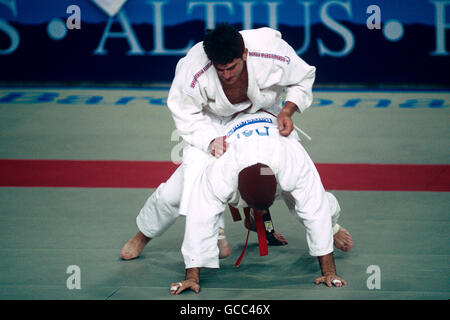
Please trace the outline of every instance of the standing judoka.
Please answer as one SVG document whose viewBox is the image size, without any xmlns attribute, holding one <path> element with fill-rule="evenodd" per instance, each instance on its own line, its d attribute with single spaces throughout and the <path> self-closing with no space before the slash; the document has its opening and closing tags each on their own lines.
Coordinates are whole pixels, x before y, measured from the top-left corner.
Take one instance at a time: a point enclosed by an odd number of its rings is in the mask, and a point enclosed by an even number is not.
<svg viewBox="0 0 450 320">
<path fill-rule="evenodd" d="M 340 249 L 347 251 L 354 245 L 350 233 L 337 224 L 340 208 L 336 199 L 332 194 L 325 191 L 318 173 L 310 157 L 299 142 L 295 131 L 287 137 L 281 136 L 278 130 L 277 117 L 265 112 L 259 112 L 254 114 L 240 113 L 229 126 L 227 133 L 228 150 L 222 157 L 207 164 L 194 182 L 193 187 L 196 191 L 189 202 L 185 233 L 182 249 L 186 270 L 185 281 L 171 284 L 171 294 L 178 294 L 188 288 L 199 293 L 200 268 L 219 268 L 217 242 L 219 222 L 227 202 L 237 207 L 248 206 L 257 210 L 267 210 L 273 202 L 278 184 L 282 190 L 281 194 L 292 213 L 306 227 L 306 238 L 310 255 L 318 257 L 322 275 L 315 280 L 316 284 L 323 283 L 339 287 L 346 284 L 345 280 L 337 276 L 333 255 L 333 244 Z"/>
<path fill-rule="evenodd" d="M 219 158 L 226 150 L 223 137 L 223 128 L 237 112 L 245 110 L 250 113 L 263 109 L 277 115 L 280 135 L 289 135 L 294 127 L 291 118 L 294 112 L 302 112 L 309 107 L 312 101 L 312 87 L 315 77 L 315 68 L 307 64 L 298 56 L 293 48 L 281 38 L 280 32 L 269 28 L 239 31 L 224 23 L 205 35 L 204 41 L 193 46 L 184 58 L 178 62 L 167 102 L 177 129 L 188 144 L 183 151 L 183 162 L 167 182 L 161 184 L 145 203 L 136 220 L 139 230 L 138 234 L 127 242 L 121 252 L 122 259 L 136 258 L 150 239 L 159 236 L 172 225 L 180 214 L 185 215 L 194 190 L 192 183 L 212 154 Z"/>
</svg>

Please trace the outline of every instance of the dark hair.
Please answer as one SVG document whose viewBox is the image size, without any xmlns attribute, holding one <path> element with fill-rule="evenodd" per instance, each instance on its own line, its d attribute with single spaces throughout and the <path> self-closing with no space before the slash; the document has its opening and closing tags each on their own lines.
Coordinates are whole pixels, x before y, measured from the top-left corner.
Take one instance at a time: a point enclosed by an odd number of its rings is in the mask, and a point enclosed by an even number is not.
<svg viewBox="0 0 450 320">
<path fill-rule="evenodd" d="M 277 184 L 275 176 L 270 168 L 266 165 L 258 163 L 240 171 L 238 178 L 238 189 L 242 198 L 243 198 L 249 207 L 258 210 L 267 210 L 274 202 Z"/>
<path fill-rule="evenodd" d="M 237 58 L 241 58 L 245 49 L 244 41 L 241 35 L 235 28 L 228 24 L 218 24 L 215 29 L 208 29 L 206 32 L 203 43 L 204 50 L 210 60 L 215 64 L 219 64 L 221 65 L 230 63 Z"/>
</svg>

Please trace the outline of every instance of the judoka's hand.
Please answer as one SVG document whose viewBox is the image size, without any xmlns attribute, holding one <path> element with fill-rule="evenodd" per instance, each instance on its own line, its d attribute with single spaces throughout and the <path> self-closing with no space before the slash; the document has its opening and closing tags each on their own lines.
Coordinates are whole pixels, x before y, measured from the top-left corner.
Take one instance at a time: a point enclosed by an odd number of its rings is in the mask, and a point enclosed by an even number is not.
<svg viewBox="0 0 450 320">
<path fill-rule="evenodd" d="M 198 294 L 200 290 L 200 286 L 199 285 L 196 281 L 189 279 L 190 280 L 185 280 L 181 282 L 176 283 L 172 283 L 170 289 L 170 294 L 173 295 L 177 295 L 184 291 L 184 290 L 189 289 L 193 291 Z"/>
<path fill-rule="evenodd" d="M 280 113 L 279 113 L 277 118 L 278 124 L 279 133 L 283 136 L 287 136 L 293 131 L 294 127 L 294 126 L 293 122 L 291 118 L 295 111 L 298 110 L 297 105 L 290 101 L 286 101 L 284 106 Z"/>
<path fill-rule="evenodd" d="M 226 136 L 221 136 L 223 137 L 218 137 L 216 138 L 212 141 L 211 142 L 208 149 L 213 156 L 217 158 L 219 158 L 226 152 L 227 148 Z"/>
<path fill-rule="evenodd" d="M 329 287 L 335 286 L 336 287 L 341 287 L 346 285 L 346 281 L 336 275 L 336 269 L 333 252 L 327 254 L 322 256 L 318 256 L 318 260 L 322 271 L 322 276 L 315 279 L 315 284 L 317 285 L 321 283 L 325 283 Z"/>
<path fill-rule="evenodd" d="M 289 135 L 293 130 L 294 126 L 291 117 L 283 113 L 280 113 L 278 116 L 278 125 L 279 133 L 283 136 L 289 136 Z"/>
<path fill-rule="evenodd" d="M 315 284 L 317 285 L 321 283 L 325 283 L 328 287 L 332 287 L 333 285 L 336 287 L 341 287 L 346 285 L 346 281 L 342 278 L 338 276 L 335 274 L 327 274 L 329 275 L 322 276 L 315 279 Z"/>
</svg>

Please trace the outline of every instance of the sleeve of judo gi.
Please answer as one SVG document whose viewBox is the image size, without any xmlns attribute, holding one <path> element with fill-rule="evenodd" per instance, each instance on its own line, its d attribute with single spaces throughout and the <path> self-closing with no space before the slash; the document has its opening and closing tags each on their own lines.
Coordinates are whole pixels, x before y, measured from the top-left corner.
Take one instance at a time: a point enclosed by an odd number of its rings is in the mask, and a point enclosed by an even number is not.
<svg viewBox="0 0 450 320">
<path fill-rule="evenodd" d="M 311 105 L 313 97 L 312 89 L 315 78 L 315 74 L 316 68 L 307 64 L 304 60 L 300 58 L 292 47 L 287 42 L 280 38 L 276 43 L 277 46 L 276 51 L 278 52 L 286 58 L 286 62 L 281 63 L 277 63 L 277 65 L 280 69 L 278 70 L 280 79 L 278 84 L 282 86 L 286 86 L 286 101 L 290 101 L 296 104 L 300 112 L 304 111 Z"/>
<path fill-rule="evenodd" d="M 185 89 L 192 80 L 189 77 L 189 70 L 186 66 L 187 62 L 182 58 L 177 65 L 174 79 L 169 92 L 167 104 L 171 112 L 176 128 L 180 131 L 180 135 L 190 144 L 206 152 L 211 141 L 220 135 L 211 123 L 211 119 L 203 113 L 203 106 L 206 102 L 201 93 L 198 85 L 193 88 L 190 88 L 189 92 Z"/>
<path fill-rule="evenodd" d="M 218 165 L 209 165 L 196 179 L 193 186 L 193 190 L 189 204 L 186 219 L 186 223 L 184 239 L 182 246 L 182 252 L 186 268 L 192 268 L 196 267 L 219 268 L 219 252 L 217 244 L 218 239 L 219 217 L 224 212 L 227 201 L 231 196 L 232 190 L 223 177 L 223 171 L 218 169 Z M 219 187 L 221 190 L 219 195 L 217 191 Z M 222 158 L 213 163 L 216 164 L 220 161 Z"/>
<path fill-rule="evenodd" d="M 295 211 L 306 230 L 306 237 L 310 255 L 315 256 L 322 256 L 333 252 L 333 237 L 332 230 L 331 211 L 327 195 L 321 182 L 320 177 L 311 159 L 308 157 L 305 162 L 305 166 L 304 171 L 298 180 L 296 187 L 290 192 L 295 200 Z"/>
</svg>

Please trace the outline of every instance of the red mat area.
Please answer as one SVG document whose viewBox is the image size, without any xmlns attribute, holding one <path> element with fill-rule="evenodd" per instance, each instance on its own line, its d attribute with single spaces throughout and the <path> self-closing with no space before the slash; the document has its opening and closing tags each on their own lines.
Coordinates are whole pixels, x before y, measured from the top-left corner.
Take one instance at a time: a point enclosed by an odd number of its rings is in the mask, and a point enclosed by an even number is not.
<svg viewBox="0 0 450 320">
<path fill-rule="evenodd" d="M 0 187 L 70 187 L 93 188 L 155 188 L 162 182 L 168 179 L 177 166 L 170 162 L 146 161 L 87 160 L 47 160 L 25 159 L 0 159 Z M 450 191 L 450 165 L 384 164 L 351 164 L 329 163 L 317 163 L 316 165 L 326 189 L 330 190 L 381 191 Z"/>
</svg>

